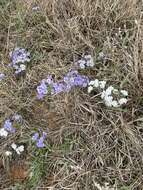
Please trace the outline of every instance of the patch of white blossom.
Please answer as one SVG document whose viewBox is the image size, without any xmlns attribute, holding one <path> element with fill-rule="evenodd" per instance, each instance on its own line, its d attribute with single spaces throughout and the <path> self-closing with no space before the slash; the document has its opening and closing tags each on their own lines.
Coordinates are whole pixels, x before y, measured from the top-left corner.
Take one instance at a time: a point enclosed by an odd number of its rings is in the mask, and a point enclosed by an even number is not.
<svg viewBox="0 0 143 190">
<path fill-rule="evenodd" d="M 84 55 L 81 59 L 76 62 L 76 65 L 82 69 L 84 69 L 88 67 L 94 67 L 95 63 L 93 58 L 90 54 L 88 55 Z"/>
<path fill-rule="evenodd" d="M 24 145 L 21 145 L 19 146 L 14 143 L 12 143 L 11 146 L 13 150 L 15 150 L 18 155 L 20 155 L 24 150 Z"/>
<path fill-rule="evenodd" d="M 8 136 L 8 132 L 3 128 L 1 128 L 0 131 L 0 137 L 7 137 Z"/>
<path fill-rule="evenodd" d="M 119 90 L 110 85 L 111 86 L 106 87 L 106 81 L 101 81 L 97 79 L 93 80 L 92 79 L 89 83 L 88 88 L 88 93 L 90 93 L 96 89 L 98 89 L 101 93 L 101 98 L 104 102 L 107 107 L 114 107 L 116 108 L 121 106 L 127 103 L 128 99 L 127 100 L 128 95 L 128 91 L 121 89 L 123 90 Z"/>
</svg>

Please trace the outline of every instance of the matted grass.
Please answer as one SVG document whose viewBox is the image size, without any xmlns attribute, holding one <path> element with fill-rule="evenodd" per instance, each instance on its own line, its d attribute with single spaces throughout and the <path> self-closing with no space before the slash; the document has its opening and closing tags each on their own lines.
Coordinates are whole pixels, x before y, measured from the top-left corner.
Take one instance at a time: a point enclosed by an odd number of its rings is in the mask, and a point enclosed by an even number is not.
<svg viewBox="0 0 143 190">
<path fill-rule="evenodd" d="M 28 0 L 21 1 L 16 0 L 0 0 L 0 72 L 6 73 L 6 79 L 0 82 L 0 124 L 3 125 L 4 120 L 14 113 L 20 113 L 24 119 L 24 125 L 18 130 L 16 134 L 11 136 L 6 140 L 0 139 L 1 146 L 0 153 L 1 157 L 0 166 L 2 172 L 0 174 L 0 189 L 24 189 L 29 190 L 34 189 L 67 190 L 93 190 L 100 189 L 104 190 L 103 186 L 109 182 L 109 190 L 113 189 L 126 190 L 136 189 L 139 190 L 143 189 L 143 80 L 143 41 L 142 2 L 135 0 L 45 0 L 38 1 Z M 101 80 L 107 80 L 108 84 L 128 90 L 129 94 L 129 100 L 126 106 L 119 109 L 115 109 L 106 107 L 101 100 L 98 94 L 90 95 L 87 93 L 87 89 L 75 89 L 68 93 L 58 95 L 53 97 L 48 96 L 42 101 L 38 101 L 36 97 L 36 88 L 41 80 L 49 74 L 53 74 L 57 78 L 61 77 L 73 67 L 74 60 L 86 53 L 91 54 L 96 61 L 99 52 L 103 52 L 108 58 L 106 62 L 100 62 L 95 68 L 80 71 L 81 74 L 87 75 L 91 79 L 97 78 Z M 31 54 L 31 59 L 25 76 L 19 79 L 15 78 L 13 70 L 7 65 L 10 63 L 9 54 L 16 46 L 26 48 Z M 33 145 L 31 141 L 31 136 L 37 128 L 49 129 L 48 137 L 46 143 L 46 147 L 40 150 Z M 10 146 L 12 142 L 25 143 L 27 151 L 22 157 L 15 156 L 10 160 L 4 156 L 5 148 Z M 11 169 L 14 167 L 21 177 L 23 182 L 17 178 L 17 174 Z M 39 6 L 37 10 L 31 9 L 35 6 Z M 24 163 L 22 168 L 19 166 Z"/>
</svg>

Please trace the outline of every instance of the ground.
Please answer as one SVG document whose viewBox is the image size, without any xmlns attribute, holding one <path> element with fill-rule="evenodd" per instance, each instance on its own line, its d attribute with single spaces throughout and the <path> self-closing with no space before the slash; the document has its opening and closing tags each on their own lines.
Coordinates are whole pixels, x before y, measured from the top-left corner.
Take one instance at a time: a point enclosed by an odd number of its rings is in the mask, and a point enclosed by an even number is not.
<svg viewBox="0 0 143 190">
<path fill-rule="evenodd" d="M 15 134 L 10 135 L 6 138 L 0 138 L 0 189 L 29 190 L 33 189 L 66 190 L 105 190 L 106 183 L 108 183 L 108 190 L 118 189 L 119 190 L 143 190 L 143 184 L 143 72 L 143 15 L 142 2 L 138 0 L 43 0 L 39 1 L 29 0 L 0 0 L 0 73 L 4 73 L 6 76 L 4 80 L 0 81 L 0 126 L 2 127 L 5 120 L 15 113 L 19 113 L 23 119 L 23 123 L 18 128 Z M 97 64 L 92 68 L 84 69 L 79 69 L 80 74 L 88 76 L 91 79 L 106 80 L 108 84 L 118 88 L 123 88 L 127 90 L 129 95 L 127 104 L 120 108 L 112 108 L 105 105 L 97 92 L 89 94 L 86 89 L 75 88 L 67 93 L 61 93 L 55 96 L 47 96 L 42 100 L 38 100 L 36 96 L 36 89 L 42 79 L 51 74 L 57 79 L 62 78 L 73 66 L 75 61 L 85 54 L 91 54 Z M 9 54 L 15 47 L 21 47 L 30 52 L 31 60 L 28 64 L 26 74 L 20 77 L 16 77 L 13 69 L 8 66 L 11 60 Z M 37 129 L 48 130 L 46 141 L 46 146 L 43 148 L 37 148 L 31 140 L 33 134 Z M 20 144 L 24 144 L 26 150 L 20 156 L 15 154 L 10 158 L 5 155 L 5 152 L 13 142 Z M 97 61 L 98 56 L 101 52 L 105 55 L 106 59 Z"/>
</svg>

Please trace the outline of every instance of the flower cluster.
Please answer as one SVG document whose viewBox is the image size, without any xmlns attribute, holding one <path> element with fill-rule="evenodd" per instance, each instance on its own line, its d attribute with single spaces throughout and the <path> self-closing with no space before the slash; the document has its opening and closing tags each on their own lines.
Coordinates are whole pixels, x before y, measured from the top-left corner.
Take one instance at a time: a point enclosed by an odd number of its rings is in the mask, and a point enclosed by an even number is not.
<svg viewBox="0 0 143 190">
<path fill-rule="evenodd" d="M 0 81 L 1 81 L 5 78 L 5 74 L 4 73 L 0 73 Z"/>
<path fill-rule="evenodd" d="M 16 130 L 13 126 L 13 122 L 14 122 L 20 123 L 22 120 L 22 116 L 18 114 L 14 114 L 11 118 L 12 119 L 6 119 L 3 126 L 0 130 L 0 136 L 3 137 L 7 137 L 9 133 L 15 133 Z"/>
<path fill-rule="evenodd" d="M 99 52 L 98 56 L 97 57 L 97 61 L 103 62 L 107 62 L 105 61 L 109 59 L 105 53 L 103 52 Z"/>
<path fill-rule="evenodd" d="M 22 152 L 23 152 L 25 148 L 24 145 L 22 145 L 18 146 L 17 144 L 13 143 L 12 142 L 11 147 L 19 156 Z M 5 154 L 7 156 L 11 156 L 12 155 L 12 151 L 6 151 Z"/>
<path fill-rule="evenodd" d="M 39 148 L 41 148 L 45 147 L 44 140 L 46 139 L 47 133 L 45 132 L 42 133 L 42 136 L 39 136 L 41 135 L 37 132 L 33 135 L 32 140 L 36 142 L 36 146 Z"/>
<path fill-rule="evenodd" d="M 3 127 L 0 129 L 0 136 L 3 137 L 7 137 L 9 133 L 15 133 L 15 128 L 13 128 L 12 123 L 13 122 L 9 119 L 5 120 Z"/>
<path fill-rule="evenodd" d="M 30 62 L 30 58 L 28 57 L 30 57 L 30 53 L 28 52 L 23 48 L 15 48 L 15 50 L 11 52 L 10 51 L 10 56 L 12 63 L 9 65 L 12 66 L 15 70 L 15 74 L 19 74 L 25 71 L 26 69 L 26 64 L 24 63 L 29 62 Z"/>
<path fill-rule="evenodd" d="M 87 67 L 94 67 L 95 64 L 92 56 L 90 55 L 84 55 L 82 59 L 78 60 L 75 64 L 81 68 L 81 69 L 85 69 Z"/>
<path fill-rule="evenodd" d="M 20 155 L 24 150 L 24 145 L 21 145 L 19 146 L 14 143 L 11 144 L 12 149 L 16 151 L 16 153 Z"/>
<path fill-rule="evenodd" d="M 12 120 L 18 123 L 21 123 L 22 121 L 22 116 L 19 114 L 15 114 L 12 116 Z"/>
<path fill-rule="evenodd" d="M 51 93 L 51 95 L 55 95 L 60 93 L 63 92 L 68 92 L 74 87 L 87 87 L 89 81 L 88 77 L 79 74 L 78 71 L 74 70 L 73 70 L 69 72 L 63 77 L 63 79 L 57 82 L 56 83 L 52 77 L 53 76 L 48 76 L 48 78 L 42 80 L 40 85 L 37 88 L 37 93 L 38 93 L 37 97 L 40 99 L 41 99 L 46 95 L 49 93 Z"/>
<path fill-rule="evenodd" d="M 104 89 L 106 85 L 106 81 L 100 81 L 97 79 L 93 80 L 91 80 L 88 85 L 88 93 L 90 93 L 95 89 L 93 88 L 97 88 Z"/>
<path fill-rule="evenodd" d="M 115 88 L 112 86 L 110 86 L 105 89 L 106 85 L 106 81 L 100 81 L 97 79 L 90 81 L 89 84 L 88 89 L 88 93 L 90 93 L 96 88 L 98 88 L 101 92 L 101 97 L 105 103 L 106 106 L 111 107 L 118 107 L 122 106 L 122 105 L 127 103 L 127 99 L 128 93 L 126 90 L 119 90 Z"/>
</svg>

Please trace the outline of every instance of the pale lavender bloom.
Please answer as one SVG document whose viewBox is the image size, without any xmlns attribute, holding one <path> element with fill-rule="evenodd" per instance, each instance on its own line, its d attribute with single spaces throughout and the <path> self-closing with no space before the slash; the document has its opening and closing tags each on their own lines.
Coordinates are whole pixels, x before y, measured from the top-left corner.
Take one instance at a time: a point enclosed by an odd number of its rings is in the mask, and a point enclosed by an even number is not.
<svg viewBox="0 0 143 190">
<path fill-rule="evenodd" d="M 12 119 L 17 122 L 21 122 L 22 120 L 22 116 L 20 114 L 16 114 L 12 116 Z"/>
<path fill-rule="evenodd" d="M 22 69 L 19 67 L 15 72 L 15 74 L 18 74 L 22 72 Z"/>
<path fill-rule="evenodd" d="M 17 74 L 17 75 L 26 70 L 26 67 L 25 62 L 30 62 L 30 53 L 28 52 L 23 48 L 15 48 L 13 52 L 10 52 L 10 56 L 12 63 L 8 65 L 14 68 L 15 70 L 15 74 Z"/>
<path fill-rule="evenodd" d="M 39 148 L 43 148 L 45 146 L 43 137 L 39 137 L 41 138 L 37 141 L 36 146 Z"/>
<path fill-rule="evenodd" d="M 83 87 L 87 87 L 87 86 L 89 82 L 89 81 L 88 77 L 80 75 L 76 76 L 78 77 L 75 77 L 74 83 L 76 86 Z"/>
<path fill-rule="evenodd" d="M 32 136 L 32 140 L 37 141 L 39 137 L 39 133 L 37 132 Z"/>
<path fill-rule="evenodd" d="M 54 83 L 53 86 L 54 94 L 58 94 L 64 91 L 65 87 L 63 83 Z"/>
<path fill-rule="evenodd" d="M 71 71 L 68 73 L 67 74 L 64 78 L 64 82 L 68 85 L 72 87 L 77 86 L 82 87 L 86 87 L 88 85 L 89 81 L 88 77 L 84 76 L 85 75 L 81 75 L 77 72 L 79 71 Z"/>
<path fill-rule="evenodd" d="M 40 85 L 37 87 L 38 97 L 40 99 L 44 97 L 48 92 L 47 86 L 43 80 Z"/>
<path fill-rule="evenodd" d="M 18 63 L 20 63 L 29 62 L 30 60 L 29 55 L 30 57 L 30 53 L 28 52 L 23 48 L 15 48 L 13 52 L 10 52 L 10 57 L 12 61 L 13 66 L 14 65 Z"/>
<path fill-rule="evenodd" d="M 6 121 L 5 119 L 4 126 L 3 125 L 4 129 L 8 131 L 8 132 L 15 133 L 15 128 L 13 128 L 12 123 L 10 120 L 11 119 L 7 119 Z"/>
<path fill-rule="evenodd" d="M 45 82 L 45 79 L 42 80 L 41 85 L 40 84 L 37 88 L 38 96 L 38 98 L 41 99 L 48 93 L 48 89 L 47 91 L 48 85 L 51 89 L 51 95 L 58 94 L 62 92 L 68 92 L 74 87 L 87 87 L 89 81 L 88 77 L 84 76 L 85 75 L 80 75 L 77 70 L 71 70 L 62 78 L 64 79 L 58 82 L 53 82 L 53 80 L 52 76 L 49 76 L 46 80 Z"/>
<path fill-rule="evenodd" d="M 47 135 L 47 133 L 45 132 L 43 132 L 41 137 L 39 139 L 39 133 L 37 132 L 33 135 L 32 140 L 36 141 L 36 146 L 39 148 L 43 148 L 45 146 L 44 141 Z"/>
<path fill-rule="evenodd" d="M 51 75 L 49 76 L 48 76 L 46 81 L 49 85 L 53 84 L 53 79 Z"/>
<path fill-rule="evenodd" d="M 0 81 L 1 81 L 5 78 L 5 74 L 4 73 L 0 73 Z"/>
<path fill-rule="evenodd" d="M 43 132 L 43 135 L 44 141 L 47 135 L 47 133 L 45 132 Z"/>
</svg>

